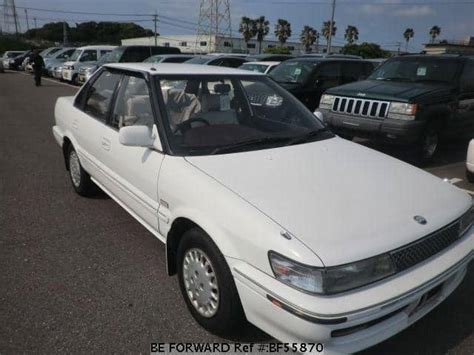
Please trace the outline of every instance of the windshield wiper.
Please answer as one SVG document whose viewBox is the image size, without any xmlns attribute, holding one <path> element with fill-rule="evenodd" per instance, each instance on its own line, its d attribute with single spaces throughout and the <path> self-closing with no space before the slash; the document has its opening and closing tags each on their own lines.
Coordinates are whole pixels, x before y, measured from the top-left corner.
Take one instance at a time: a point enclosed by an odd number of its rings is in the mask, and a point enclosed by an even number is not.
<svg viewBox="0 0 474 355">
<path fill-rule="evenodd" d="M 298 136 L 290 140 L 286 145 L 291 145 L 303 143 L 316 140 L 318 138 L 328 138 L 327 136 L 322 133 L 326 133 L 330 132 L 328 128 L 324 127 L 309 132 L 300 136 Z"/>
<path fill-rule="evenodd" d="M 267 145 L 271 145 L 277 143 L 286 142 L 292 138 L 286 137 L 265 137 L 263 138 L 255 139 L 231 144 L 215 148 L 210 154 L 227 153 L 235 151 L 239 151 L 242 148 L 254 146 Z"/>
</svg>

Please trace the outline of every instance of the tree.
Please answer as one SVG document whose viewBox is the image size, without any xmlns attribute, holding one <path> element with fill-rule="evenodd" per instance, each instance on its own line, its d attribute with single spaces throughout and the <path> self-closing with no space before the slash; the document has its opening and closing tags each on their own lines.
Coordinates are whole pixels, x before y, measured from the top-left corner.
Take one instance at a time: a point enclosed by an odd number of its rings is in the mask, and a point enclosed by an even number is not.
<svg viewBox="0 0 474 355">
<path fill-rule="evenodd" d="M 381 58 L 390 57 L 391 53 L 382 49 L 378 44 L 372 43 L 363 42 L 362 44 L 347 44 L 341 49 L 341 53 L 343 54 L 356 55 L 361 56 L 366 59 L 375 58 Z"/>
<path fill-rule="evenodd" d="M 305 48 L 305 52 L 307 53 L 311 52 L 311 47 L 319 37 L 319 35 L 318 31 L 313 28 L 309 26 L 305 25 L 300 35 L 300 40 L 302 44 L 303 44 Z"/>
<path fill-rule="evenodd" d="M 261 49 L 263 40 L 270 30 L 269 23 L 269 21 L 265 19 L 265 16 L 260 16 L 260 17 L 254 20 L 256 37 L 258 42 L 259 42 L 259 53 L 261 53 Z"/>
<path fill-rule="evenodd" d="M 332 33 L 330 35 L 331 30 L 330 29 L 331 25 L 331 21 L 326 21 L 322 23 L 324 24 L 323 25 L 321 33 L 322 33 L 323 37 L 325 37 L 327 42 L 328 42 L 330 37 L 335 36 L 337 30 L 336 23 L 337 22 L 333 21 Z"/>
<path fill-rule="evenodd" d="M 239 31 L 242 35 L 245 42 L 247 44 L 250 39 L 256 35 L 255 25 L 255 21 L 245 16 L 241 18 L 241 21 L 239 27 Z"/>
<path fill-rule="evenodd" d="M 277 37 L 279 41 L 281 46 L 283 46 L 286 42 L 289 37 L 291 37 L 292 32 L 291 27 L 291 25 L 287 20 L 283 19 L 278 19 L 276 26 L 275 24 L 275 29 L 274 33 L 276 37 Z"/>
<path fill-rule="evenodd" d="M 291 53 L 291 52 L 288 47 L 284 46 L 278 46 L 274 47 L 265 48 L 263 53 L 270 54 L 279 54 L 290 55 Z"/>
<path fill-rule="evenodd" d="M 414 37 L 414 30 L 411 28 L 407 28 L 403 34 L 403 36 L 406 42 L 406 52 L 408 52 L 408 44 L 410 39 Z"/>
<path fill-rule="evenodd" d="M 352 44 L 358 40 L 360 38 L 358 37 L 359 33 L 357 27 L 350 25 L 348 25 L 345 31 L 344 39 L 348 41 L 347 42 L 349 45 Z"/>
<path fill-rule="evenodd" d="M 429 32 L 431 39 L 431 43 L 434 43 L 435 39 L 439 36 L 441 32 L 441 28 L 440 27 L 435 25 L 435 26 L 432 27 Z"/>
</svg>

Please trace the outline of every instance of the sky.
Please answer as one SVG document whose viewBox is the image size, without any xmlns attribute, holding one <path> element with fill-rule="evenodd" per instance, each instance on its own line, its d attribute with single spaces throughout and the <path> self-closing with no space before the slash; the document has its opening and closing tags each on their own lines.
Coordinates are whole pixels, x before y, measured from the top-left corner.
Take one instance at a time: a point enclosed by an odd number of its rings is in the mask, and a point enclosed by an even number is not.
<svg viewBox="0 0 474 355">
<path fill-rule="evenodd" d="M 359 42 L 375 42 L 387 49 L 395 50 L 400 41 L 405 46 L 403 32 L 409 27 L 414 29 L 415 34 L 408 47 L 409 51 L 420 51 L 424 42 L 429 42 L 429 30 L 434 24 L 442 28 L 439 39 L 458 40 L 474 34 L 474 0 L 336 0 L 335 18 L 337 30 L 333 43 L 337 45 L 344 45 L 344 32 L 347 25 L 355 25 L 359 31 Z M 56 20 L 67 20 L 72 26 L 75 22 L 94 21 L 126 21 L 133 20 L 144 27 L 153 29 L 152 17 L 140 15 L 157 13 L 159 19 L 158 32 L 165 37 L 175 34 L 195 34 L 199 15 L 199 0 L 16 0 L 17 11 L 22 21 L 22 31 L 26 26 L 24 7 L 31 8 L 27 11 L 31 28 L 34 24 L 33 18 L 36 17 L 38 26 Z M 270 21 L 271 33 L 268 38 L 273 38 L 273 28 L 278 18 L 284 18 L 291 23 L 293 34 L 291 40 L 298 41 L 299 35 L 304 25 L 309 25 L 320 31 L 323 21 L 330 20 L 332 0 L 229 0 L 231 4 L 231 18 L 234 35 L 241 36 L 237 31 L 241 16 L 255 17 L 263 15 Z M 32 8 L 60 11 L 69 11 L 103 13 L 108 15 L 73 14 L 32 10 Z"/>
</svg>

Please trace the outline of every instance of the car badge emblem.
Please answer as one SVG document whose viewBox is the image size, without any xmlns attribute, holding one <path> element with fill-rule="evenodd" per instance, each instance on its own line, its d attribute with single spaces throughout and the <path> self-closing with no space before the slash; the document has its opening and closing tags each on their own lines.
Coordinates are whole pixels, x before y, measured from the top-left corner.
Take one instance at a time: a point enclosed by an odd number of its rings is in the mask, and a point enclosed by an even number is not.
<svg viewBox="0 0 474 355">
<path fill-rule="evenodd" d="M 413 217 L 416 222 L 422 225 L 428 224 L 427 223 L 427 221 L 423 216 L 417 215 Z"/>
<path fill-rule="evenodd" d="M 357 92 L 357 96 L 361 97 L 365 97 L 366 95 L 366 93 L 359 92 L 358 94 Z"/>
</svg>

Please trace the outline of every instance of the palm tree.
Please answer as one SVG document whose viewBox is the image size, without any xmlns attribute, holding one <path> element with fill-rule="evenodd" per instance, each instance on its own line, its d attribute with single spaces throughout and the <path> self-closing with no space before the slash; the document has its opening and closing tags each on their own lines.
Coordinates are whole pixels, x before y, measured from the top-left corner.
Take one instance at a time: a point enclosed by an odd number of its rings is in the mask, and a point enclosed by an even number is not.
<svg viewBox="0 0 474 355">
<path fill-rule="evenodd" d="M 436 37 L 440 35 L 441 29 L 440 27 L 435 25 L 431 28 L 429 33 L 431 37 L 431 43 L 435 43 L 434 42 L 436 38 Z"/>
<path fill-rule="evenodd" d="M 331 21 L 325 21 L 324 23 L 323 21 L 322 33 L 323 37 L 325 37 L 327 42 L 328 42 L 330 37 L 335 36 L 337 28 L 335 25 L 336 23 L 337 22 L 333 21 L 332 33 L 330 35 L 331 29 L 330 31 L 331 25 Z"/>
<path fill-rule="evenodd" d="M 408 52 L 408 43 L 410 39 L 414 37 L 414 30 L 411 28 L 407 28 L 403 34 L 404 39 L 405 37 L 406 43 L 406 52 Z"/>
<path fill-rule="evenodd" d="M 239 31 L 242 35 L 246 44 L 248 44 L 248 42 L 251 38 L 255 36 L 256 32 L 255 31 L 255 21 L 245 16 L 241 18 L 241 21 L 239 27 Z"/>
<path fill-rule="evenodd" d="M 265 16 L 260 16 L 260 17 L 254 20 L 255 32 L 257 39 L 259 43 L 259 53 L 261 53 L 261 48 L 263 40 L 270 30 L 269 23 L 269 21 L 265 19 Z"/>
<path fill-rule="evenodd" d="M 308 53 L 311 51 L 311 47 L 319 37 L 319 34 L 317 30 L 309 26 L 305 25 L 300 35 L 300 40 L 302 44 L 303 44 L 305 48 L 305 52 Z"/>
<path fill-rule="evenodd" d="M 275 29 L 274 33 L 276 37 L 277 37 L 279 41 L 281 46 L 283 46 L 283 45 L 291 35 L 292 31 L 291 30 L 291 25 L 287 20 L 283 19 L 278 19 L 276 26 L 275 24 Z"/>
<path fill-rule="evenodd" d="M 357 27 L 350 25 L 348 25 L 346 29 L 344 37 L 347 41 L 348 44 L 350 45 L 357 41 L 360 38 L 358 37 L 359 33 Z"/>
</svg>

